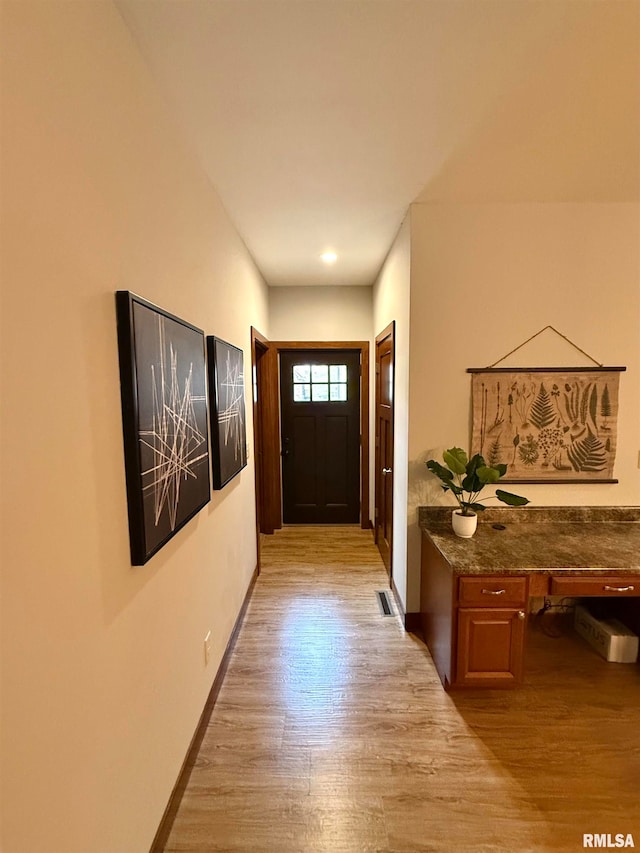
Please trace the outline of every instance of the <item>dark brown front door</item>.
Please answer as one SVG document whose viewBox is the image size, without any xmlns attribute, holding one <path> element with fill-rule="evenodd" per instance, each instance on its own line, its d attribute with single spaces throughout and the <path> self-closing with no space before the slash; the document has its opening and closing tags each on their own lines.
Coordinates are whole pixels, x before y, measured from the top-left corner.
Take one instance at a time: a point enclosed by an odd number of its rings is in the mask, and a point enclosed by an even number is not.
<svg viewBox="0 0 640 853">
<path fill-rule="evenodd" d="M 376 398 L 375 421 L 376 458 L 375 481 L 375 525 L 374 530 L 375 540 L 390 578 L 392 574 L 393 487 L 393 445 L 394 411 L 393 407 L 394 391 L 394 324 L 390 324 L 376 339 Z"/>
<path fill-rule="evenodd" d="M 360 515 L 360 352 L 353 350 L 299 350 L 280 353 L 280 367 L 283 506 L 283 523 L 358 523 Z"/>
</svg>

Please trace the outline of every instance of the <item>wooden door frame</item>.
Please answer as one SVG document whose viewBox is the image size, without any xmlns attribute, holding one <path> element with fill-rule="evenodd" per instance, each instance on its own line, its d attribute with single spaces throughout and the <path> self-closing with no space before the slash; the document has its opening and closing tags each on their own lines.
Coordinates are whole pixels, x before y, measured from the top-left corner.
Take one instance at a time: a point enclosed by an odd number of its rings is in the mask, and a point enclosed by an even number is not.
<svg viewBox="0 0 640 853">
<path fill-rule="evenodd" d="M 278 436 L 273 436 L 273 424 L 279 424 L 277 372 L 277 355 L 270 341 L 253 327 L 251 327 L 252 394 L 253 398 L 254 451 L 256 522 L 259 549 L 260 533 L 272 534 L 276 528 L 281 526 L 278 483 L 280 452 Z"/>
<path fill-rule="evenodd" d="M 382 481 L 380 461 L 381 450 L 380 443 L 380 435 L 378 427 L 378 409 L 380 401 L 380 392 L 378 378 L 380 371 L 378 356 L 378 346 L 390 337 L 393 363 L 391 403 L 391 420 L 393 433 L 395 434 L 395 321 L 393 321 L 376 336 L 374 357 L 375 367 L 375 392 L 374 415 L 375 450 L 374 489 L 375 501 L 373 526 L 374 530 L 374 542 L 378 544 L 378 528 L 377 521 L 380 502 L 380 491 L 382 487 Z M 391 518 L 389 548 L 389 576 L 390 586 L 393 586 L 393 490 L 392 489 L 391 502 Z M 393 468 L 394 449 L 392 444 L 392 458 L 391 467 Z"/>
<path fill-rule="evenodd" d="M 280 396 L 279 392 L 278 359 L 280 352 L 295 350 L 323 350 L 339 349 L 359 351 L 361 368 L 360 387 L 360 523 L 361 529 L 371 529 L 371 522 L 369 516 L 369 354 L 370 345 L 368 341 L 274 341 L 269 343 L 272 359 L 269 364 L 269 370 L 274 372 L 268 386 L 268 392 L 271 396 L 267 421 L 263 420 L 263 439 L 267 434 L 269 448 L 264 448 L 267 459 L 273 493 L 270 498 L 270 507 L 274 514 L 275 521 L 277 507 L 277 522 L 273 527 L 278 528 L 282 527 L 282 491 L 280 445 Z M 277 447 L 277 458 L 274 454 L 273 447 Z"/>
</svg>

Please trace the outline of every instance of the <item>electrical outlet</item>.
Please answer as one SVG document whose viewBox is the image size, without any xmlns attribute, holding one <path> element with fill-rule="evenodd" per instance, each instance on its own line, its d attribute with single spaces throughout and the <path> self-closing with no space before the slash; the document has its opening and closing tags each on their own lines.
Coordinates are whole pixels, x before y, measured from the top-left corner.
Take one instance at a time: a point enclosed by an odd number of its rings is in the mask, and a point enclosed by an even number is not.
<svg viewBox="0 0 640 853">
<path fill-rule="evenodd" d="M 211 631 L 208 631 L 204 639 L 204 658 L 205 666 L 209 665 L 208 664 L 211 652 Z"/>
</svg>

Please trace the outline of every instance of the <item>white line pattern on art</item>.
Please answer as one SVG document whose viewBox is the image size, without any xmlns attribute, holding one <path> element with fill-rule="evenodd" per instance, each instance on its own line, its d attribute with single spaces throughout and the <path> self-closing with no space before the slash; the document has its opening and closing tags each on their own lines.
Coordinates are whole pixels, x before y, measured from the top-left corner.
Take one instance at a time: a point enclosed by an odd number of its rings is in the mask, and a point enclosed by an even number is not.
<svg viewBox="0 0 640 853">
<path fill-rule="evenodd" d="M 220 385 L 223 392 L 224 399 L 220 401 L 222 405 L 218 414 L 218 422 L 220 426 L 224 426 L 224 443 L 225 447 L 233 444 L 234 460 L 243 459 L 243 409 L 244 379 L 241 361 L 231 358 L 231 353 L 227 351 L 224 377 Z"/>
<path fill-rule="evenodd" d="M 177 366 L 178 355 L 173 343 L 169 341 L 168 364 L 166 357 L 165 317 L 158 317 L 159 355 L 159 365 L 151 364 L 151 375 L 153 402 L 153 420 L 151 430 L 139 430 L 140 443 L 153 451 L 153 464 L 143 472 L 144 492 L 153 491 L 154 503 L 154 524 L 158 525 L 164 509 L 168 511 L 171 531 L 175 529 L 182 481 L 192 478 L 197 479 L 195 469 L 196 463 L 207 458 L 206 436 L 198 427 L 194 404 L 205 400 L 205 396 L 192 394 L 193 378 L 193 363 L 190 363 L 188 372 L 183 378 L 183 386 L 181 390 Z"/>
</svg>

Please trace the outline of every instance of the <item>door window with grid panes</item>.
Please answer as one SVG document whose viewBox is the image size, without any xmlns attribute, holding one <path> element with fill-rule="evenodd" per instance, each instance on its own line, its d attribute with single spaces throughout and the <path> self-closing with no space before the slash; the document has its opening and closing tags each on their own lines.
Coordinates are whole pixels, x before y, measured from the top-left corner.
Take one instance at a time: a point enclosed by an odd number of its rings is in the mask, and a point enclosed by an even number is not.
<svg viewBox="0 0 640 853">
<path fill-rule="evenodd" d="M 347 402 L 347 365 L 341 364 L 294 364 L 293 369 L 293 399 L 294 403 L 315 402 Z"/>
</svg>

